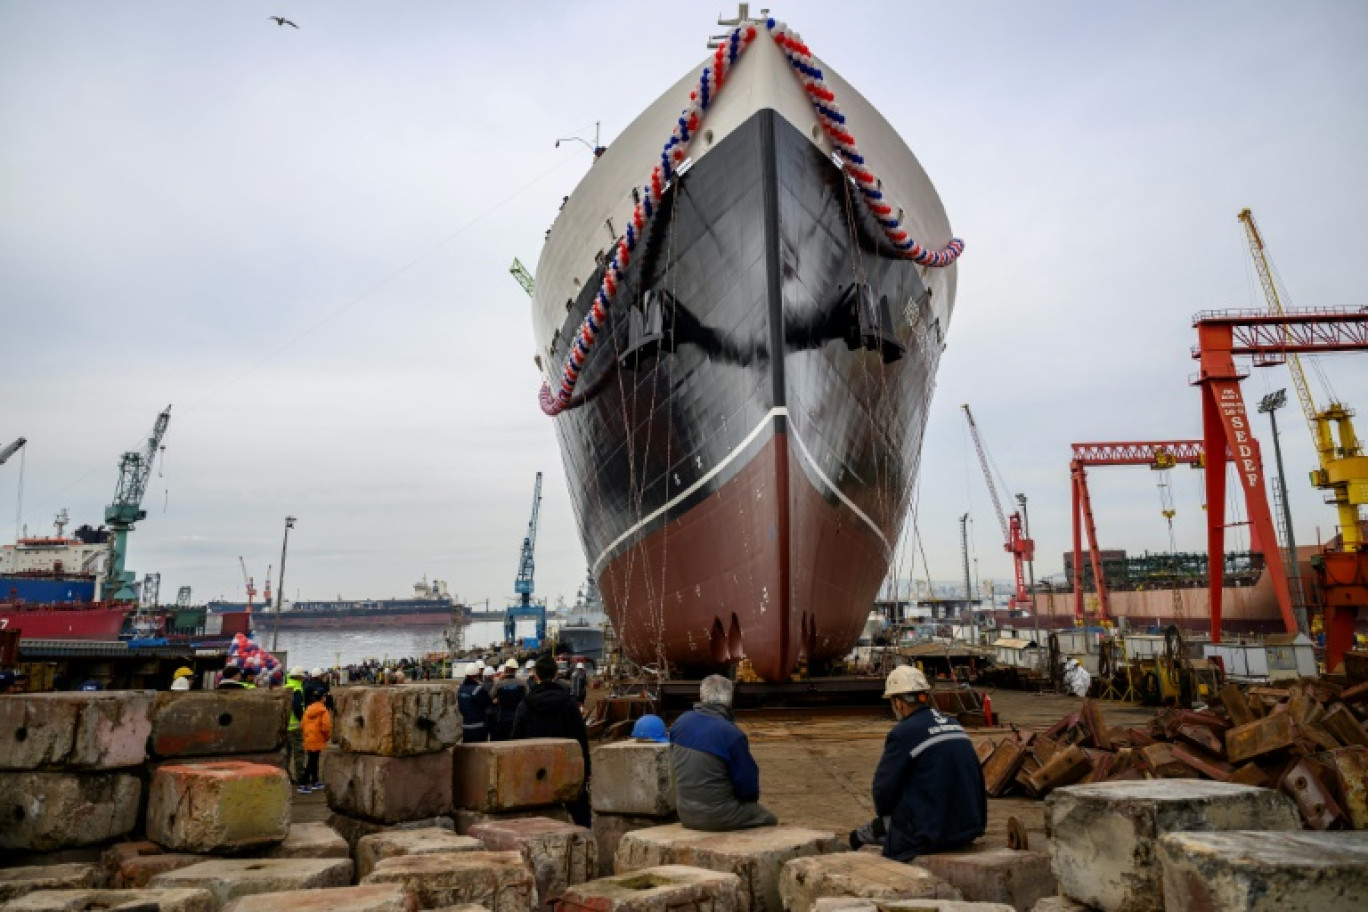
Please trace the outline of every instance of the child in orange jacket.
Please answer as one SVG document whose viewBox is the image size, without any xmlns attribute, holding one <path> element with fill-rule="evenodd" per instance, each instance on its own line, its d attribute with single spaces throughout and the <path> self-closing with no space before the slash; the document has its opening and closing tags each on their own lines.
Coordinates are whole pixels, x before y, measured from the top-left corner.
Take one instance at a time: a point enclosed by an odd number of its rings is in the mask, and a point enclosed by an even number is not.
<svg viewBox="0 0 1368 912">
<path fill-rule="evenodd" d="M 298 789 L 301 794 L 319 790 L 324 787 L 319 780 L 319 761 L 321 753 L 330 739 L 332 731 L 332 722 L 331 715 L 325 706 L 320 692 L 307 693 L 308 705 L 301 720 L 304 747 L 307 758 L 303 778 Z"/>
</svg>

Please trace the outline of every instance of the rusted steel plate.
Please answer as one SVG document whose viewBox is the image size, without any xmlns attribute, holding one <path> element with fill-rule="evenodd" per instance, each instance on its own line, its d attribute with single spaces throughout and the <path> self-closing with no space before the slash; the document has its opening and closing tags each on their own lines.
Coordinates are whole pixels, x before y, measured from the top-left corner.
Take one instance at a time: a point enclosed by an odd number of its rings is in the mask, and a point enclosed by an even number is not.
<svg viewBox="0 0 1368 912">
<path fill-rule="evenodd" d="M 995 749 L 997 743 L 987 740 L 975 742 L 975 751 L 981 765 L 985 762 Z"/>
<path fill-rule="evenodd" d="M 1043 735 L 1038 735 L 1032 743 L 1032 748 L 1036 758 L 1043 764 L 1048 762 L 1061 749 L 1057 742 L 1050 738 Z"/>
<path fill-rule="evenodd" d="M 1319 724 L 1331 733 L 1345 746 L 1361 746 L 1368 747 L 1368 733 L 1344 704 L 1336 704 L 1321 720 Z"/>
<path fill-rule="evenodd" d="M 1171 745 L 1164 743 L 1157 743 L 1144 748 L 1141 752 L 1147 765 L 1154 775 L 1164 778 L 1197 778 L 1197 772 L 1175 756 Z"/>
<path fill-rule="evenodd" d="M 1225 745 L 1222 737 L 1209 728 L 1197 725 L 1184 725 L 1177 726 L 1175 733 L 1178 738 L 1213 755 L 1218 758 L 1225 754 Z"/>
<path fill-rule="evenodd" d="M 1203 712 L 1188 710 L 1181 710 L 1176 714 L 1175 723 L 1182 725 L 1197 725 L 1220 731 L 1225 731 L 1232 727 L 1232 723 L 1210 712 Z"/>
<path fill-rule="evenodd" d="M 1008 738 L 1000 742 L 983 766 L 983 772 L 988 795 L 999 798 L 1012 783 L 1015 775 L 1028 753 L 1028 748 L 1015 738 Z"/>
<path fill-rule="evenodd" d="M 1325 830 L 1342 828 L 1349 820 L 1332 793 L 1321 779 L 1322 770 L 1316 762 L 1308 758 L 1301 758 L 1284 776 L 1279 784 L 1280 790 L 1292 797 L 1297 804 L 1305 823 L 1312 829 Z"/>
<path fill-rule="evenodd" d="M 1368 830 L 1368 748 L 1355 746 L 1338 749 L 1329 753 L 1328 757 L 1338 776 L 1340 793 L 1345 811 L 1353 828 L 1357 830 Z"/>
<path fill-rule="evenodd" d="M 1090 700 L 1085 700 L 1080 710 L 1081 720 L 1087 729 L 1094 746 L 1103 750 L 1111 750 L 1111 744 L 1109 740 L 1106 723 L 1100 706 Z"/>
<path fill-rule="evenodd" d="M 1256 765 L 1252 763 L 1246 763 L 1236 769 L 1226 781 L 1233 783 L 1261 787 L 1268 787 L 1272 784 L 1267 774 Z"/>
<path fill-rule="evenodd" d="M 1108 779 L 1117 762 L 1117 755 L 1110 751 L 1090 751 L 1089 755 L 1093 765 L 1092 770 L 1084 781 L 1090 783 L 1102 782 Z"/>
<path fill-rule="evenodd" d="M 1076 744 L 1057 754 L 1030 777 L 1031 788 L 1036 792 L 1043 795 L 1055 788 L 1077 782 L 1085 777 L 1092 769 L 1092 761 L 1085 750 Z"/>
<path fill-rule="evenodd" d="M 1143 748 L 1152 744 L 1156 743 L 1154 738 L 1146 732 L 1136 728 L 1128 728 L 1127 733 L 1130 739 L 1132 746 L 1138 748 Z"/>
<path fill-rule="evenodd" d="M 1272 715 L 1231 729 L 1225 734 L 1227 759 L 1233 763 L 1290 747 L 1297 742 L 1296 726 L 1292 717 L 1286 712 Z"/>
<path fill-rule="evenodd" d="M 1245 695 L 1236 684 L 1227 684 L 1219 692 L 1217 696 L 1230 718 L 1233 724 L 1237 726 L 1249 724 L 1258 718 L 1251 709 Z"/>
<path fill-rule="evenodd" d="M 1183 744 L 1172 744 L 1171 750 L 1174 757 L 1206 776 L 1219 781 L 1229 781 L 1235 769 L 1211 753 Z"/>
</svg>

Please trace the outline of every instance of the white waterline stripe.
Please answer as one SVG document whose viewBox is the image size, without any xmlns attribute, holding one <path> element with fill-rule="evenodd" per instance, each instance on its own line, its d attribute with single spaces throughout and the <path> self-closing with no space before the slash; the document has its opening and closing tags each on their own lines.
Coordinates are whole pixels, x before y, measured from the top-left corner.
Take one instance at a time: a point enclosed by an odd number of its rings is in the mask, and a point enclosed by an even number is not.
<svg viewBox="0 0 1368 912">
<path fill-rule="evenodd" d="M 886 551 L 890 549 L 887 540 L 882 532 L 871 519 L 854 503 L 847 496 L 843 494 L 821 469 L 801 439 L 790 426 L 788 434 L 798 445 L 799 450 L 809 463 L 815 473 L 830 490 L 853 512 L 867 524 L 883 544 Z"/>
<path fill-rule="evenodd" d="M 594 562 L 593 571 L 596 575 L 606 557 L 624 541 L 641 529 L 691 495 L 711 480 L 731 463 L 762 433 L 775 417 L 788 415 L 787 407 L 775 407 L 770 410 L 737 447 L 694 483 L 660 507 L 627 529 L 605 548 Z"/>
<path fill-rule="evenodd" d="M 771 409 L 741 443 L 708 472 L 678 495 L 626 530 L 604 549 L 593 564 L 593 571 L 596 575 L 607 556 L 625 540 L 691 495 L 717 475 L 740 455 L 765 429 L 776 416 L 788 416 L 788 408 L 776 407 Z M 800 451 L 821 481 L 853 512 L 868 525 L 887 550 L 889 546 L 886 537 L 869 516 L 841 492 L 817 464 L 807 447 L 790 426 L 786 432 L 798 445 Z"/>
</svg>

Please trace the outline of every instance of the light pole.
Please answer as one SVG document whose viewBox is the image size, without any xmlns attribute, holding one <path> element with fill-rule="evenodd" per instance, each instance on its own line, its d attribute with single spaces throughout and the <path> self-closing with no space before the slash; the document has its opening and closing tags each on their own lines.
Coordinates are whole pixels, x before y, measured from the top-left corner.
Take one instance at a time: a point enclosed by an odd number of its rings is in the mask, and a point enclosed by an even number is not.
<svg viewBox="0 0 1368 912">
<path fill-rule="evenodd" d="M 1284 524 L 1286 529 L 1287 547 L 1290 557 L 1290 566 L 1285 569 L 1289 580 L 1294 612 L 1299 631 L 1309 635 L 1309 627 L 1304 600 L 1302 594 L 1296 547 L 1280 445 L 1280 439 L 1276 421 L 1276 410 L 1286 405 L 1286 389 L 1281 389 L 1263 396 L 1258 408 L 1259 412 L 1268 414 L 1271 422 Z"/>
<path fill-rule="evenodd" d="M 1027 561 L 1028 581 L 1028 589 L 1037 643 L 1039 640 L 1039 624 L 1035 590 L 1033 555 L 1032 559 Z M 1030 540 L 1029 516 L 1027 510 L 1027 495 L 1018 492 L 1015 497 L 1020 507 L 1022 515 L 1023 534 L 1026 539 Z"/>
<path fill-rule="evenodd" d="M 285 588 L 285 569 L 289 530 L 295 526 L 296 518 L 288 515 L 285 519 L 284 537 L 283 541 L 276 603 L 273 618 L 272 640 L 271 649 L 272 653 L 276 652 L 278 645 L 278 624 Z"/>
</svg>

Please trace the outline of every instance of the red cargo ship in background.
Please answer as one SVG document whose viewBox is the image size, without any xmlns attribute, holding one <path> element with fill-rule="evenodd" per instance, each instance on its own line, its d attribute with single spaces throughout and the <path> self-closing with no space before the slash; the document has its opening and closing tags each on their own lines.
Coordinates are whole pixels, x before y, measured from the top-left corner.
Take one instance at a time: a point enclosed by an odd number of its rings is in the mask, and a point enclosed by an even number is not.
<svg viewBox="0 0 1368 912">
<path fill-rule="evenodd" d="M 69 520 L 65 509 L 55 518 L 55 535 L 22 538 L 0 550 L 0 630 L 19 630 L 25 639 L 117 640 L 133 605 L 101 600 L 101 581 L 110 546 L 110 532 L 81 525 L 70 537 L 63 533 Z"/>
</svg>

